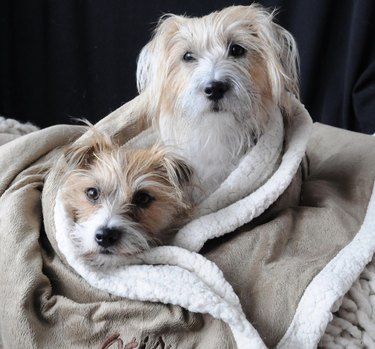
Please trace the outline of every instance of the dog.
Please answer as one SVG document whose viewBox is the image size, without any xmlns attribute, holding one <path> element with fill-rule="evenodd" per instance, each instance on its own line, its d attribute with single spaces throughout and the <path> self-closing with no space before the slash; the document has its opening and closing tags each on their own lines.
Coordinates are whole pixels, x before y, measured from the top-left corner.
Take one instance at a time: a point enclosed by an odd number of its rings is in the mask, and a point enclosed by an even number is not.
<svg viewBox="0 0 375 349">
<path fill-rule="evenodd" d="M 149 95 L 148 114 L 163 143 L 174 146 L 193 166 L 201 186 L 206 196 L 215 190 L 237 165 L 245 153 L 250 150 L 267 130 L 268 121 L 276 107 L 288 114 L 289 106 L 287 93 L 299 97 L 298 74 L 298 55 L 295 41 L 289 32 L 274 22 L 274 12 L 269 12 L 259 5 L 253 4 L 249 6 L 232 6 L 200 18 L 191 18 L 171 14 L 163 16 L 160 20 L 149 43 L 142 49 L 138 58 L 137 73 L 137 84 L 139 92 Z"/>
<path fill-rule="evenodd" d="M 174 234 L 189 218 L 192 211 L 192 206 L 188 189 L 191 183 L 192 169 L 184 160 L 171 152 L 166 146 L 155 145 L 147 149 L 126 149 L 116 144 L 107 136 L 96 131 L 81 142 L 75 143 L 66 150 L 65 157 L 67 172 L 60 190 L 60 200 L 67 215 L 72 221 L 69 238 L 77 255 L 93 266 L 111 266 L 126 262 L 133 256 L 154 246 L 166 244 L 170 241 Z"/>
</svg>

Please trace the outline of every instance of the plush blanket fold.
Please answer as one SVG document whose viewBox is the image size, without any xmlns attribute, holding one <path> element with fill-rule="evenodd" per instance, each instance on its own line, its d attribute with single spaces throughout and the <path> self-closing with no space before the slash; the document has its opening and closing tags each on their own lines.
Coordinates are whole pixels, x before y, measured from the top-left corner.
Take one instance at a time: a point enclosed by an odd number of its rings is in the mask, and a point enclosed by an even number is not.
<svg viewBox="0 0 375 349">
<path fill-rule="evenodd" d="M 156 248 L 138 257 L 135 265 L 121 266 L 112 270 L 92 270 L 71 254 L 66 233 L 70 220 L 62 214 L 58 193 L 63 167 L 60 160 L 63 146 L 80 136 L 82 129 L 76 126 L 57 126 L 17 138 L 0 146 L 0 163 L 2 171 L 0 183 L 0 262 L 3 267 L 0 273 L 0 334 L 5 348 L 97 348 L 116 332 L 129 347 L 156 348 L 313 348 L 317 346 L 337 304 L 372 258 L 375 250 L 375 199 L 371 197 L 375 175 L 375 138 L 316 124 L 310 139 L 311 122 L 307 113 L 298 101 L 294 101 L 295 108 L 285 129 L 284 148 L 278 140 L 267 158 L 274 164 L 271 172 L 252 189 L 251 183 L 238 183 L 238 177 L 243 182 L 250 177 L 241 175 L 241 168 L 248 169 L 251 164 L 239 165 L 239 172 L 231 174 L 214 195 L 200 205 L 196 218 L 177 234 L 174 245 Z M 140 97 L 98 123 L 98 128 L 115 135 L 123 144 L 138 134 L 142 127 L 135 123 L 143 111 Z M 227 202 L 220 200 L 228 191 L 233 190 Z M 303 171 L 299 171 L 305 152 L 308 160 L 304 162 Z"/>
</svg>

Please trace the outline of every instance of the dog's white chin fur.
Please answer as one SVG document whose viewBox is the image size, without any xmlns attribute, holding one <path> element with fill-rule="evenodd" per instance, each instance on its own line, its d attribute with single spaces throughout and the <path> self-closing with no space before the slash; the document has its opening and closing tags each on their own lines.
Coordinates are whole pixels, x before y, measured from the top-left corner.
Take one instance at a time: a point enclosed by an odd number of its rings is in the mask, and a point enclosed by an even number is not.
<svg viewBox="0 0 375 349">
<path fill-rule="evenodd" d="M 230 112 L 207 112 L 200 115 L 181 117 L 174 117 L 170 115 L 162 115 L 159 120 L 159 127 L 161 139 L 164 143 L 175 147 L 177 152 L 186 158 L 194 167 L 198 182 L 198 187 L 194 195 L 194 199 L 197 203 L 214 191 L 234 169 L 242 157 L 251 147 L 254 143 L 254 139 L 252 139 L 253 131 L 248 123 L 238 121 Z"/>
</svg>

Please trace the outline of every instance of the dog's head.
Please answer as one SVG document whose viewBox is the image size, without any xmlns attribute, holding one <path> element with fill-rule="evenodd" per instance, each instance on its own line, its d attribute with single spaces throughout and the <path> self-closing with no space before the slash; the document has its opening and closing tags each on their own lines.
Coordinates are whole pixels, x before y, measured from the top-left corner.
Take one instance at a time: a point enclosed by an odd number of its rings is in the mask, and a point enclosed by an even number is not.
<svg viewBox="0 0 375 349">
<path fill-rule="evenodd" d="M 83 142 L 75 144 L 68 149 L 65 155 L 68 167 L 67 176 L 60 190 L 62 203 L 73 224 L 69 237 L 74 245 L 76 252 L 88 262 L 97 265 L 106 265 L 126 261 L 126 258 L 156 245 L 167 243 L 180 226 L 187 221 L 191 211 L 191 204 L 187 190 L 192 174 L 191 168 L 182 160 L 165 147 L 155 146 L 149 149 L 124 149 L 112 143 L 109 137 L 101 135 L 96 132 L 94 136 L 86 138 Z"/>
<path fill-rule="evenodd" d="M 161 19 L 152 39 L 142 50 L 139 57 L 137 71 L 137 80 L 139 92 L 150 93 L 151 106 L 149 111 L 152 116 L 168 115 L 175 118 L 184 118 L 186 122 L 198 122 L 194 118 L 202 119 L 207 115 L 216 115 L 216 119 L 222 115 L 234 118 L 237 123 L 246 127 L 254 134 L 260 134 L 267 123 L 265 110 L 271 105 L 277 105 L 282 108 L 287 107 L 283 105 L 285 92 L 290 92 L 298 96 L 297 51 L 295 42 L 291 34 L 273 21 L 273 13 L 269 13 L 260 6 L 255 4 L 248 6 L 233 6 L 200 18 L 188 18 L 183 16 L 167 15 Z"/>
</svg>

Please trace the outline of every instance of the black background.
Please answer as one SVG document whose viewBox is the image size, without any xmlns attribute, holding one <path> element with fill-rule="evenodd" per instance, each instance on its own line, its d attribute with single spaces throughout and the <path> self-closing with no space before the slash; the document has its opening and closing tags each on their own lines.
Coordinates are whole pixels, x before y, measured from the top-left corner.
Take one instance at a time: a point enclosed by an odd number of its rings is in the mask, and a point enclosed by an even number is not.
<svg viewBox="0 0 375 349">
<path fill-rule="evenodd" d="M 157 0 L 151 1 L 103 0 L 23 0 L 0 0 L 0 115 L 32 122 L 41 127 L 59 123 L 72 123 L 71 118 L 87 118 L 94 123 L 136 95 L 135 76 L 137 54 L 149 39 L 157 19 L 164 13 L 186 14 L 190 16 L 203 15 L 232 4 L 249 4 L 249 1 L 200 0 L 188 1 Z M 371 0 L 277 0 L 265 0 L 259 2 L 268 7 L 279 7 L 277 21 L 295 35 L 301 58 L 301 97 L 314 120 L 349 129 L 369 133 L 375 133 L 375 1 Z"/>
</svg>

